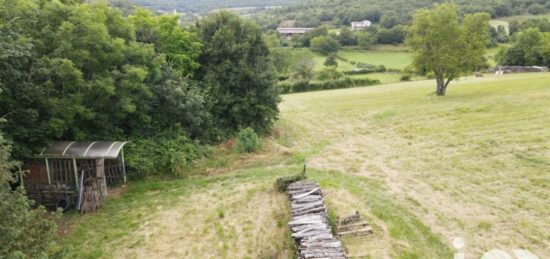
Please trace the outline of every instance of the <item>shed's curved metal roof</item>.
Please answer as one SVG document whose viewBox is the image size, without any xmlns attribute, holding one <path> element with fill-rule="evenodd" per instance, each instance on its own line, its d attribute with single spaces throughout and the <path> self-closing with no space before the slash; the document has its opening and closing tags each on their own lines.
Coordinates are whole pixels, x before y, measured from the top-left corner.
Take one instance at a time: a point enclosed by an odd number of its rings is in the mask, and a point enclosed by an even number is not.
<svg viewBox="0 0 550 259">
<path fill-rule="evenodd" d="M 41 152 L 39 156 L 42 157 L 69 158 L 73 158 L 88 159 L 97 158 L 116 159 L 118 156 L 124 145 L 128 143 L 128 142 L 123 141 L 55 141 Z"/>
</svg>

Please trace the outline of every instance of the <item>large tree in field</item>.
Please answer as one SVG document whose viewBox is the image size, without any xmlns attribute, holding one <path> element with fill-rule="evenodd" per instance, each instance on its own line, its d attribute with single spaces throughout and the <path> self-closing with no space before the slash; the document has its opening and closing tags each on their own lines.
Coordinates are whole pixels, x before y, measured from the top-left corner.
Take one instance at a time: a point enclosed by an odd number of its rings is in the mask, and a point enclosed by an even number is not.
<svg viewBox="0 0 550 259">
<path fill-rule="evenodd" d="M 489 25 L 490 15 L 486 13 L 478 13 L 465 16 L 462 22 L 457 13 L 457 7 L 453 4 L 436 4 L 434 8 L 429 10 L 421 10 L 416 13 L 413 18 L 413 23 L 410 29 L 407 44 L 411 47 L 414 54 L 414 65 L 419 71 L 426 72 L 432 72 L 435 76 L 437 84 L 436 94 L 440 96 L 444 96 L 450 82 L 462 75 L 468 74 L 475 70 L 480 69 L 485 62 L 483 58 L 485 47 L 489 39 L 488 31 Z"/>
<path fill-rule="evenodd" d="M 279 93 L 275 85 L 277 75 L 271 60 L 269 49 L 264 41 L 260 27 L 250 21 L 243 19 L 236 15 L 226 12 L 218 12 L 210 15 L 197 23 L 197 31 L 203 45 L 202 53 L 199 59 L 201 66 L 198 72 L 199 79 L 204 83 L 210 98 L 210 110 L 218 127 L 226 130 L 226 134 L 241 128 L 251 127 L 260 132 L 265 132 L 276 118 L 278 114 Z"/>
</svg>

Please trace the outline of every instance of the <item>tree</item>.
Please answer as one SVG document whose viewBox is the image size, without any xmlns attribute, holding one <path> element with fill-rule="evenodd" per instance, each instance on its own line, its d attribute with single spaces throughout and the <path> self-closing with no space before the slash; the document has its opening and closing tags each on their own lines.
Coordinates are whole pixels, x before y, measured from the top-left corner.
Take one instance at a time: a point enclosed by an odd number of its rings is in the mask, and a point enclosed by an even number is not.
<svg viewBox="0 0 550 259">
<path fill-rule="evenodd" d="M 343 46 L 352 46 L 357 44 L 357 40 L 355 36 L 351 30 L 347 28 L 343 28 L 337 36 L 338 37 L 336 37 L 339 43 Z"/>
<path fill-rule="evenodd" d="M 54 217 L 44 217 L 46 213 L 45 209 L 41 206 L 36 209 L 32 209 L 33 202 L 27 198 L 24 189 L 18 188 L 14 192 L 9 184 L 16 183 L 11 171 L 16 168 L 17 163 L 11 160 L 11 147 L 3 137 L 0 131 L 0 217 L 3 221 L 0 225 L 0 258 L 40 258 L 57 257 L 53 248 L 55 244 L 54 236 L 56 235 L 57 227 L 54 220 L 58 219 L 58 214 L 54 214 Z"/>
<path fill-rule="evenodd" d="M 526 66 L 544 66 L 548 65 L 548 56 L 549 52 L 545 50 L 550 49 L 550 33 L 541 33 L 538 28 L 530 28 L 515 34 L 513 46 L 508 49 L 501 49 L 498 56 L 499 64 L 503 65 Z"/>
<path fill-rule="evenodd" d="M 294 60 L 295 59 L 291 68 L 292 73 L 291 76 L 293 80 L 308 82 L 315 76 L 313 71 L 315 64 L 315 62 L 311 53 L 302 53 L 295 56 Z"/>
<path fill-rule="evenodd" d="M 403 43 L 406 37 L 406 29 L 404 26 L 399 25 L 389 29 L 381 28 L 377 35 L 378 37 L 378 43 L 383 44 L 396 44 Z"/>
<path fill-rule="evenodd" d="M 481 67 L 484 63 L 483 56 L 485 47 L 489 40 L 488 32 L 490 15 L 485 13 L 481 13 L 470 15 L 466 15 L 462 24 L 459 21 L 455 4 L 437 4 L 432 10 L 420 10 L 414 16 L 407 43 L 411 48 L 414 54 L 413 63 L 417 70 L 427 72 L 433 72 L 435 76 L 437 85 L 436 92 L 437 96 L 444 96 L 450 82 L 462 75 L 467 74 Z"/>
<path fill-rule="evenodd" d="M 383 15 L 380 21 L 380 23 L 383 27 L 387 29 L 391 29 L 392 28 L 400 23 L 399 16 L 396 11 L 389 11 Z"/>
<path fill-rule="evenodd" d="M 257 25 L 234 14 L 227 12 L 219 12 L 210 15 L 196 23 L 196 29 L 203 44 L 203 50 L 199 59 L 201 66 L 199 70 L 198 77 L 204 84 L 211 100 L 210 111 L 218 127 L 226 129 L 226 133 L 231 134 L 242 128 L 251 127 L 257 132 L 264 133 L 269 129 L 278 114 L 277 106 L 280 101 L 279 93 L 275 85 L 277 75 L 271 60 L 269 50 L 263 38 L 262 30 Z"/>
<path fill-rule="evenodd" d="M 311 50 L 317 52 L 327 55 L 331 53 L 337 52 L 340 47 L 339 43 L 334 39 L 332 37 L 326 36 L 321 36 L 319 37 L 313 38 L 311 41 Z"/>
<path fill-rule="evenodd" d="M 363 32 L 359 32 L 357 36 L 358 46 L 359 46 L 364 49 L 369 49 L 373 47 L 376 43 L 378 41 L 377 37 L 374 33 L 365 31 Z"/>
<path fill-rule="evenodd" d="M 336 54 L 334 53 L 330 53 L 326 59 L 324 63 L 325 66 L 330 67 L 337 67 L 338 65 L 338 63 L 336 59 Z"/>
<path fill-rule="evenodd" d="M 3 91 L 0 97 L 0 114 L 10 121 L 3 127 L 6 137 L 14 143 L 13 156 L 18 158 L 28 157 L 37 153 L 52 140 L 128 139 L 149 137 L 167 129 L 181 125 L 184 129 L 182 134 L 195 137 L 209 127 L 205 94 L 198 85 L 190 79 L 198 66 L 197 61 L 201 46 L 194 34 L 179 26 L 176 18 L 169 16 L 153 16 L 147 9 L 138 9 L 131 17 L 123 17 L 122 12 L 103 3 L 82 4 L 77 1 L 6 0 L 0 7 L 0 85 Z"/>
</svg>

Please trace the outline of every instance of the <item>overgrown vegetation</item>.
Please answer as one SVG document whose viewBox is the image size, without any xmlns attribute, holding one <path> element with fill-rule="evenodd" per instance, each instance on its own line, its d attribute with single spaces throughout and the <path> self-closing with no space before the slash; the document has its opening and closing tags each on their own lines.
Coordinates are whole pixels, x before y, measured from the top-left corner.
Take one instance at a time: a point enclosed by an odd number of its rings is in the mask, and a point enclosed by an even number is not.
<svg viewBox="0 0 550 259">
<path fill-rule="evenodd" d="M 0 100 L 0 113 L 9 121 L 3 126 L 6 137 L 14 142 L 14 155 L 16 159 L 23 159 L 37 153 L 53 140 L 92 140 L 105 139 L 128 140 L 133 142 L 135 154 L 128 154 L 131 174 L 138 175 L 179 174 L 191 161 L 205 155 L 202 145 L 219 142 L 237 133 L 240 128 L 250 127 L 260 133 L 265 133 L 277 117 L 278 92 L 275 86 L 276 75 L 259 27 L 230 13 L 220 13 L 201 20 L 192 31 L 179 25 L 177 16 L 157 16 L 145 9 L 137 8 L 127 16 L 103 3 L 82 3 L 28 0 L 1 0 L 0 5 L 0 84 L 3 90 Z"/>
<path fill-rule="evenodd" d="M 44 207 L 32 208 L 34 202 L 28 199 L 23 188 L 20 187 L 13 191 L 11 185 L 17 182 L 11 171 L 19 164 L 11 159 L 11 147 L 0 132 L 0 217 L 2 221 L 0 225 L 0 258 L 46 258 L 59 256 L 62 250 L 56 243 L 52 237 L 56 235 L 57 227 L 53 220 L 60 218 L 58 213 L 53 214 L 47 213 Z"/>
</svg>

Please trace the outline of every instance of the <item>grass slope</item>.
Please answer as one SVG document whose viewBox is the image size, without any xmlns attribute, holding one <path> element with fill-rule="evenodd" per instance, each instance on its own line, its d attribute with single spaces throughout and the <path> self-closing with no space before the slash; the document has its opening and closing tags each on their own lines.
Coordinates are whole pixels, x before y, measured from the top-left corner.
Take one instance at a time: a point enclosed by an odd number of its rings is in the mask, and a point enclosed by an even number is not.
<svg viewBox="0 0 550 259">
<path fill-rule="evenodd" d="M 550 236 L 546 230 L 550 228 L 550 177 L 548 170 L 550 163 L 550 86 L 550 73 L 470 79 L 451 84 L 447 97 L 441 98 L 429 95 L 435 84 L 432 80 L 361 88 L 286 95 L 281 106 L 281 119 L 277 123 L 274 137 L 266 139 L 262 151 L 251 155 L 241 155 L 222 149 L 211 158 L 198 163 L 187 180 L 132 182 L 124 195 L 111 198 L 99 213 L 81 216 L 73 214 L 66 217 L 70 231 L 60 241 L 69 247 L 68 257 L 108 258 L 115 257 L 264 258 L 288 258 L 292 256 L 292 243 L 286 226 L 289 210 L 285 195 L 272 191 L 275 178 L 299 172 L 304 162 L 308 164 L 308 177 L 321 182 L 330 211 L 341 217 L 359 210 L 374 227 L 374 236 L 343 239 L 349 255 L 369 258 L 452 258 L 451 244 L 453 237 L 465 237 L 467 257 L 478 257 L 484 251 L 496 248 L 504 249 L 521 248 L 530 250 L 543 258 L 550 255 Z"/>
</svg>

